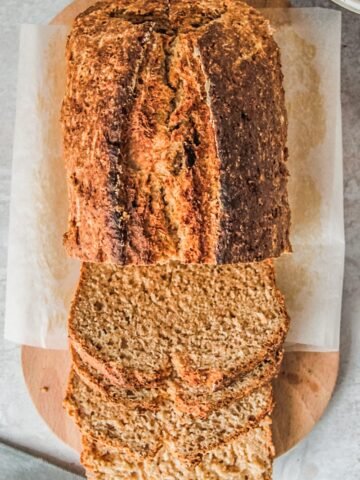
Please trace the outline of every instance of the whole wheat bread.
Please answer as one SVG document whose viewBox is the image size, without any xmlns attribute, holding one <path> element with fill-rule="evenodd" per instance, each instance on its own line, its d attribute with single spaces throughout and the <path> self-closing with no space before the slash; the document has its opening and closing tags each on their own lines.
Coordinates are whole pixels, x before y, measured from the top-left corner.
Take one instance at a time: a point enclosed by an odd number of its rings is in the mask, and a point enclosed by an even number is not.
<svg viewBox="0 0 360 480">
<path fill-rule="evenodd" d="M 139 408 L 131 410 L 105 403 L 100 394 L 86 386 L 73 371 L 70 376 L 66 398 L 64 402 L 69 414 L 74 417 L 83 434 L 102 444 L 120 449 L 137 460 L 155 456 L 164 442 L 171 445 L 181 459 L 190 465 L 199 462 L 205 453 L 236 438 L 253 426 L 257 426 L 262 419 L 272 411 L 273 405 L 271 386 L 265 386 L 254 392 L 249 396 L 241 400 L 211 413 L 206 419 L 198 418 L 188 415 L 180 415 L 166 405 L 156 412 Z"/>
<path fill-rule="evenodd" d="M 281 346 L 288 328 L 288 318 L 284 304 L 284 300 L 275 283 L 273 263 L 269 260 L 257 263 L 219 266 L 174 264 L 144 267 L 122 267 L 94 264 L 83 264 L 80 281 L 72 306 L 69 321 L 69 333 L 72 346 L 87 363 L 122 387 L 148 386 L 175 375 L 190 386 L 207 387 L 211 392 L 228 381 L 248 372 Z"/>
<path fill-rule="evenodd" d="M 276 377 L 279 371 L 283 356 L 283 351 L 281 350 L 267 358 L 248 373 L 237 378 L 229 384 L 218 390 L 212 392 L 202 391 L 197 388 L 188 387 L 178 382 L 171 384 L 170 391 L 171 398 L 174 398 L 176 409 L 181 412 L 201 417 L 206 417 L 213 411 L 220 408 L 242 399 L 269 382 Z"/>
<path fill-rule="evenodd" d="M 271 419 L 267 416 L 259 425 L 240 436 L 235 440 L 219 447 L 204 455 L 201 462 L 193 468 L 189 468 L 186 463 L 181 461 L 168 446 L 163 446 L 157 453 L 153 459 L 146 459 L 142 462 L 135 462 L 119 450 L 96 443 L 87 437 L 83 437 L 83 450 L 81 458 L 82 463 L 88 472 L 88 478 L 92 475 L 97 479 L 110 480 L 205 480 L 271 480 L 272 462 L 274 454 L 271 431 Z"/>
<path fill-rule="evenodd" d="M 99 372 L 84 361 L 82 359 L 74 349 L 72 349 L 72 367 L 83 383 L 93 390 L 99 392 L 102 396 L 104 401 L 129 409 L 133 409 L 138 407 L 150 410 L 156 410 L 160 408 L 162 403 L 169 400 L 167 391 L 167 387 L 165 383 L 157 388 L 147 388 L 143 387 L 137 388 L 123 388 L 113 384 L 107 377 Z"/>
<path fill-rule="evenodd" d="M 70 207 L 69 224 L 65 242 L 68 253 L 85 261 L 124 264 L 154 264 L 174 260 L 186 263 L 231 263 L 257 261 L 276 256 L 290 250 L 289 235 L 290 214 L 287 196 L 286 140 L 287 124 L 279 51 L 268 22 L 256 10 L 236 0 L 203 0 L 199 2 L 184 0 L 119 0 L 96 3 L 74 21 L 67 47 L 67 87 L 62 110 L 62 120 Z"/>
<path fill-rule="evenodd" d="M 73 369 L 83 382 L 90 388 L 99 392 L 103 397 L 105 401 L 127 408 L 139 407 L 152 410 L 158 410 L 164 402 L 169 402 L 178 411 L 196 416 L 205 417 L 212 411 L 245 397 L 268 382 L 277 375 L 283 356 L 283 352 L 279 351 L 262 362 L 252 371 L 245 375 L 241 376 L 222 389 L 211 392 L 197 388 L 192 388 L 181 383 L 178 378 L 169 378 L 154 388 L 140 388 L 136 389 L 122 388 L 113 384 L 109 379 L 83 361 L 76 351 L 72 350 Z"/>
<path fill-rule="evenodd" d="M 75 358 L 64 403 L 82 431 L 84 447 L 82 458 L 91 478 L 110 480 L 124 479 L 153 480 L 270 480 L 273 451 L 269 418 L 273 406 L 272 389 L 268 381 L 277 373 L 288 322 L 284 299 L 276 287 L 272 259 L 291 250 L 289 239 L 290 213 L 287 195 L 287 124 L 279 51 L 268 22 L 255 10 L 237 0 L 112 0 L 95 4 L 76 18 L 67 45 L 67 86 L 62 111 L 65 160 L 69 190 L 69 225 L 63 241 L 69 254 L 89 263 L 84 264 L 69 318 L 69 335 Z"/>
</svg>

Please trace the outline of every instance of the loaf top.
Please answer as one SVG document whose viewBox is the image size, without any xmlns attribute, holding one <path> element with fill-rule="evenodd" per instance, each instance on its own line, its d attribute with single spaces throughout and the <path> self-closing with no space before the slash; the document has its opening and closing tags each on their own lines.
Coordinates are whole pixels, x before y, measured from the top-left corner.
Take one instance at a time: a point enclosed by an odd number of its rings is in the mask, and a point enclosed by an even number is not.
<svg viewBox="0 0 360 480">
<path fill-rule="evenodd" d="M 70 214 L 65 244 L 69 254 L 86 261 L 122 264 L 145 264 L 164 263 L 174 260 L 186 263 L 207 263 L 216 264 L 258 261 L 290 251 L 289 235 L 290 215 L 287 197 L 286 139 L 287 125 L 279 50 L 272 36 L 269 24 L 257 11 L 236 0 L 204 0 L 196 2 L 183 0 L 120 1 L 95 4 L 76 19 L 67 46 L 67 89 L 62 109 L 65 155 L 69 188 Z"/>
</svg>

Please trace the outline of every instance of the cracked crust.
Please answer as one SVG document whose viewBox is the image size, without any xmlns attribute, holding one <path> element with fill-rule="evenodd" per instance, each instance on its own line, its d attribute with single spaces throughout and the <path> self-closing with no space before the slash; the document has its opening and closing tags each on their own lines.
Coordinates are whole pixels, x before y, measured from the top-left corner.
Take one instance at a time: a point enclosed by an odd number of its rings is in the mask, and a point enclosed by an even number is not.
<svg viewBox="0 0 360 480">
<path fill-rule="evenodd" d="M 287 126 L 279 51 L 272 37 L 268 23 L 258 12 L 240 2 L 227 0 L 204 0 L 197 2 L 180 0 L 123 2 L 97 3 L 77 18 L 69 38 L 67 50 L 68 74 L 62 113 L 65 157 L 69 189 L 70 217 L 65 243 L 68 253 L 85 261 L 121 264 L 145 264 L 164 263 L 175 260 L 185 263 L 230 263 L 254 261 L 277 256 L 290 250 L 289 237 L 290 214 L 287 200 L 286 137 Z"/>
</svg>

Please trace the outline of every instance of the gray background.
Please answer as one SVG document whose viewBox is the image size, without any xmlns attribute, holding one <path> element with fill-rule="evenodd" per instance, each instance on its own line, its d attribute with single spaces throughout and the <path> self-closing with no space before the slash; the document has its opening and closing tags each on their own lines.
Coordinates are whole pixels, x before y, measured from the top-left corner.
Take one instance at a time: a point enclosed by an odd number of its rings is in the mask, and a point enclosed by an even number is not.
<svg viewBox="0 0 360 480">
<path fill-rule="evenodd" d="M 360 306 L 360 17 L 343 10 L 342 49 L 342 110 L 343 122 L 346 258 L 341 337 L 341 365 L 338 383 L 333 399 L 325 415 L 307 439 L 287 456 L 284 480 L 360 480 L 360 327 L 359 322 Z M 6 262 L 12 143 L 15 107 L 18 37 L 18 25 L 22 23 L 46 23 L 69 2 L 65 0 L 1 0 L 0 11 L 0 217 L 0 325 L 3 321 L 6 275 Z M 4 341 L 0 335 L 0 440 L 19 447 L 74 471 L 77 455 L 55 438 L 38 416 L 27 395 L 20 367 L 20 351 L 19 347 Z M 47 466 L 43 463 L 36 467 L 32 461 L 0 448 L 0 480 L 12 480 L 23 478 L 40 479 L 39 472 L 44 472 Z M 334 4 L 325 1 L 295 0 L 291 4 L 302 7 L 321 6 L 337 8 Z M 51 470 L 46 477 L 52 480 L 74 477 Z"/>
</svg>

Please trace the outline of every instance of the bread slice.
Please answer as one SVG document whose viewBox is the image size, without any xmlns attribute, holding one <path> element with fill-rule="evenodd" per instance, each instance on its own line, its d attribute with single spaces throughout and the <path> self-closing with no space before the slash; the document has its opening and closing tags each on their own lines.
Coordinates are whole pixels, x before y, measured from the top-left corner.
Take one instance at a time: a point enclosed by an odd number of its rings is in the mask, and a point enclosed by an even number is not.
<svg viewBox="0 0 360 480">
<path fill-rule="evenodd" d="M 240 401 L 211 413 L 206 419 L 198 418 L 188 415 L 180 415 L 167 405 L 155 412 L 138 408 L 133 410 L 129 410 L 104 402 L 100 394 L 86 386 L 75 373 L 71 371 L 66 398 L 64 402 L 69 414 L 74 417 L 84 436 L 88 436 L 98 442 L 114 448 L 118 448 L 137 459 L 144 459 L 148 457 L 154 457 L 164 442 L 173 446 L 178 456 L 188 463 L 198 463 L 206 452 L 215 448 L 236 438 L 253 426 L 257 426 L 262 419 L 272 411 L 273 403 L 271 386 L 265 386 Z"/>
<path fill-rule="evenodd" d="M 74 349 L 71 349 L 72 357 L 72 367 L 74 371 L 84 384 L 91 389 L 100 393 L 105 401 L 128 409 L 133 409 L 137 407 L 143 408 L 149 410 L 158 410 L 163 402 L 169 399 L 165 382 L 157 388 L 149 388 L 141 387 L 137 389 L 122 388 L 113 384 L 107 377 L 99 372 L 84 361 L 82 359 Z"/>
<path fill-rule="evenodd" d="M 283 352 L 281 350 L 266 359 L 251 372 L 234 380 L 231 384 L 219 390 L 212 392 L 191 387 L 181 384 L 177 378 L 167 379 L 156 388 L 148 388 L 130 389 L 114 386 L 109 379 L 84 362 L 76 352 L 72 349 L 73 369 L 83 382 L 90 388 L 99 392 L 107 402 L 129 408 L 141 407 L 146 409 L 157 410 L 165 402 L 172 402 L 175 409 L 181 412 L 196 416 L 205 417 L 214 410 L 243 398 L 270 381 L 278 373 L 283 356 Z"/>
<path fill-rule="evenodd" d="M 181 412 L 195 416 L 205 417 L 215 410 L 240 400 L 271 381 L 278 374 L 281 364 L 283 356 L 283 351 L 279 350 L 275 354 L 268 357 L 262 362 L 254 368 L 254 370 L 236 379 L 231 383 L 223 388 L 209 393 L 208 391 L 201 391 L 197 388 L 185 387 L 177 382 L 172 384 L 173 389 L 170 389 L 170 395 L 174 400 L 177 410 Z"/>
<path fill-rule="evenodd" d="M 272 260 L 258 263 L 219 266 L 174 264 L 144 267 L 120 267 L 108 265 L 83 264 L 79 285 L 72 306 L 69 321 L 69 333 L 72 346 L 89 365 L 110 378 L 113 383 L 123 387 L 149 386 L 174 375 L 192 387 L 208 388 L 210 392 L 242 374 L 250 371 L 272 353 L 281 347 L 288 328 L 288 320 L 283 297 L 276 286 Z"/>
<path fill-rule="evenodd" d="M 83 437 L 83 450 L 81 458 L 82 463 L 88 472 L 88 479 L 92 474 L 96 479 L 113 480 L 135 479 L 140 480 L 188 480 L 270 480 L 271 476 L 274 453 L 271 431 L 271 419 L 267 416 L 259 425 L 240 436 L 235 440 L 219 447 L 205 454 L 200 463 L 193 468 L 189 468 L 187 464 L 178 459 L 172 450 L 167 445 L 161 448 L 153 459 L 146 459 L 142 462 L 134 462 L 119 450 L 96 443 L 87 437 Z"/>
</svg>

